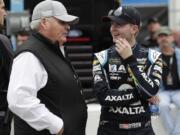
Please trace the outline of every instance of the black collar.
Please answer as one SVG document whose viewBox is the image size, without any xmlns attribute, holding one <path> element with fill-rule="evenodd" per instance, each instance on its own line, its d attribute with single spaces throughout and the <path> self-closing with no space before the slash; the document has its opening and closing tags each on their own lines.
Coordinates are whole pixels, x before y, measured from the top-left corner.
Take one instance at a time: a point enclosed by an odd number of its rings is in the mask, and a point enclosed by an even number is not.
<svg viewBox="0 0 180 135">
<path fill-rule="evenodd" d="M 39 32 L 36 32 L 32 33 L 32 36 L 36 37 L 39 41 L 40 39 L 40 42 L 44 42 L 42 43 L 47 46 L 47 47 L 55 52 L 62 57 L 64 57 L 61 51 L 60 52 L 60 48 L 58 42 L 54 43 L 49 39 L 40 33 Z"/>
</svg>

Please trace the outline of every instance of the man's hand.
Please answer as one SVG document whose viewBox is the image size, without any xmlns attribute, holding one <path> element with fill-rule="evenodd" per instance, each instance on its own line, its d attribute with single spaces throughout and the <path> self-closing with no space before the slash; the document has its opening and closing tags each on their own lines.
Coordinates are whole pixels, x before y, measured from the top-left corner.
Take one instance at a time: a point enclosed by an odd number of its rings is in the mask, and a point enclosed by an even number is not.
<svg viewBox="0 0 180 135">
<path fill-rule="evenodd" d="M 158 96 L 153 96 L 152 98 L 148 99 L 149 102 L 153 104 L 159 104 L 160 101 Z"/>
<path fill-rule="evenodd" d="M 63 126 L 57 135 L 63 135 L 64 128 Z"/>
<path fill-rule="evenodd" d="M 126 59 L 132 55 L 132 51 L 131 46 L 127 40 L 123 38 L 118 38 L 120 39 L 116 40 L 115 44 L 115 48 L 116 50 L 123 59 Z"/>
</svg>

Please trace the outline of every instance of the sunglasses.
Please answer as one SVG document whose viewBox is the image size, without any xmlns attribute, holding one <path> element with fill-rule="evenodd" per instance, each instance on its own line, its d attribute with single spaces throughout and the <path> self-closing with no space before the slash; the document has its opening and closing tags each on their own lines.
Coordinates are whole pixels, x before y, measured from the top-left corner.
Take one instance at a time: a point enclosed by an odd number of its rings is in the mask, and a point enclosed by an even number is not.
<svg viewBox="0 0 180 135">
<path fill-rule="evenodd" d="M 117 17 L 124 16 L 124 17 L 129 19 L 129 21 L 130 19 L 133 24 L 138 24 L 136 20 L 132 17 L 128 15 L 128 14 L 123 12 L 122 9 L 122 7 L 119 7 L 119 8 L 115 10 L 111 9 L 108 14 L 108 16 L 113 16 Z"/>
</svg>

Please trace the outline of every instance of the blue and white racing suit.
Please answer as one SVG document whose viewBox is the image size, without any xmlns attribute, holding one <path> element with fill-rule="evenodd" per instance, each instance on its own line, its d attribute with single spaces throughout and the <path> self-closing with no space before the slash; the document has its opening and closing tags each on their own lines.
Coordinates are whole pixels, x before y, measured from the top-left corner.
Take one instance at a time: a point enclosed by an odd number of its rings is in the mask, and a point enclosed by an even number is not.
<svg viewBox="0 0 180 135">
<path fill-rule="evenodd" d="M 151 126 L 150 121 L 150 117 L 149 102 L 146 100 L 154 96 L 158 92 L 161 78 L 162 70 L 162 63 L 161 54 L 155 50 L 143 48 L 137 43 L 133 49 L 133 55 L 128 58 L 124 60 L 118 54 L 113 46 L 108 49 L 95 54 L 94 56 L 93 67 L 94 91 L 96 95 L 101 106 L 100 126 L 106 125 L 112 127 L 116 127 L 119 129 L 127 130 L 131 130 L 140 128 L 144 128 L 147 126 Z"/>
</svg>

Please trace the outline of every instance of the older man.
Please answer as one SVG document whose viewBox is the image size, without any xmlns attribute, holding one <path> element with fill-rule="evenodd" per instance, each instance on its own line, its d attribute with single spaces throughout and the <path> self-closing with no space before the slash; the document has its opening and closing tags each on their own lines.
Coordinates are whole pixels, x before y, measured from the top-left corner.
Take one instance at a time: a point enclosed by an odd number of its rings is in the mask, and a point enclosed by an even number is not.
<svg viewBox="0 0 180 135">
<path fill-rule="evenodd" d="M 157 18 L 155 17 L 151 17 L 153 18 L 149 18 L 147 22 L 147 28 L 148 36 L 146 37 L 145 38 L 143 42 L 142 41 L 142 46 L 148 48 L 155 49 L 159 46 L 158 45 L 156 37 L 156 32 L 160 29 L 161 25 Z"/>
<path fill-rule="evenodd" d="M 85 128 L 87 116 L 87 108 L 83 98 L 81 85 L 73 68 L 65 56 L 63 45 L 66 42 L 68 33 L 70 28 L 69 24 L 78 22 L 78 17 L 68 14 L 63 4 L 57 1 L 50 0 L 46 0 L 41 2 L 34 8 L 32 16 L 31 28 L 35 31 L 25 44 L 20 47 L 16 53 L 11 72 L 8 95 L 8 99 L 9 107 L 16 116 L 14 117 L 15 129 L 15 135 L 48 135 L 53 134 L 62 135 L 85 135 Z"/>
<path fill-rule="evenodd" d="M 180 49 L 175 46 L 174 41 L 173 34 L 169 27 L 163 26 L 165 27 L 161 27 L 157 34 L 157 39 L 160 49 L 162 53 L 162 57 L 164 66 L 163 65 L 162 79 L 162 83 L 161 90 L 159 94 L 160 102 L 159 104 L 160 108 L 160 115 L 163 121 L 163 123 L 168 133 L 168 135 L 179 135 L 180 133 L 180 117 L 178 114 L 175 121 L 174 120 L 171 114 L 170 109 L 170 105 L 171 103 L 175 104 L 178 110 L 180 110 Z"/>
</svg>

